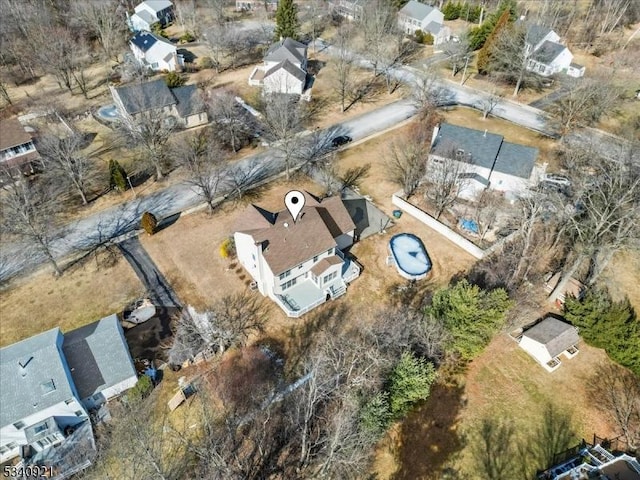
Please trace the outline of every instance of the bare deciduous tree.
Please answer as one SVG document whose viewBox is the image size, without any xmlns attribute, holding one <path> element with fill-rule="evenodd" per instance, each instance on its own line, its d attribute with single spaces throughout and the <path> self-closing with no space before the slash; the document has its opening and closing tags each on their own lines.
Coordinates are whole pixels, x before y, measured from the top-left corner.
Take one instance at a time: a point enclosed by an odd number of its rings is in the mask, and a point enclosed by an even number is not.
<svg viewBox="0 0 640 480">
<path fill-rule="evenodd" d="M 335 90 L 338 96 L 341 106 L 342 112 L 344 112 L 354 103 L 353 100 L 347 105 L 347 101 L 353 94 L 355 88 L 354 73 L 354 58 L 351 51 L 353 34 L 351 26 L 347 25 L 342 25 L 338 30 L 334 38 L 334 47 L 338 54 L 331 60 L 331 66 L 335 76 Z"/>
<path fill-rule="evenodd" d="M 440 145 L 434 156 L 430 158 L 426 177 L 430 187 L 426 189 L 425 195 L 433 205 L 436 219 L 438 219 L 447 208 L 454 204 L 460 193 L 469 186 L 470 182 L 468 175 L 469 172 L 468 161 L 464 154 L 460 155 L 459 151 L 455 145 Z"/>
<path fill-rule="evenodd" d="M 52 133 L 44 135 L 39 139 L 38 148 L 44 160 L 53 171 L 61 174 L 66 181 L 70 182 L 84 204 L 88 204 L 88 194 L 92 184 L 98 174 L 100 166 L 96 159 L 84 152 L 86 140 L 82 133 L 75 131 L 68 135 L 60 137 Z"/>
<path fill-rule="evenodd" d="M 98 41 L 107 59 L 113 59 L 117 61 L 120 48 L 124 46 L 124 42 L 126 35 L 125 23 L 118 11 L 118 4 L 115 0 L 99 1 L 90 1 L 74 0 L 71 6 L 71 14 L 74 21 L 89 32 L 91 36 L 95 37 Z"/>
<path fill-rule="evenodd" d="M 430 71 L 415 75 L 415 81 L 412 83 L 411 98 L 414 104 L 420 109 L 423 116 L 431 114 L 435 108 L 449 103 L 449 98 L 450 94 L 443 85 L 436 72 Z"/>
<path fill-rule="evenodd" d="M 216 134 L 220 141 L 229 146 L 234 153 L 244 146 L 250 139 L 252 135 L 252 129 L 247 116 L 248 114 L 238 103 L 230 92 L 224 91 L 213 93 L 208 101 L 210 118 L 216 128 Z"/>
<path fill-rule="evenodd" d="M 383 62 L 385 55 L 385 50 L 389 41 L 393 41 L 390 36 L 397 31 L 397 22 L 395 14 L 390 3 L 382 0 L 376 0 L 363 9 L 363 14 L 359 21 L 359 26 L 363 39 L 363 43 L 361 47 L 361 51 L 365 58 L 369 60 L 372 66 L 374 77 L 380 73 L 379 67 Z"/>
<path fill-rule="evenodd" d="M 463 83 L 467 67 L 473 56 L 473 52 L 470 45 L 469 39 L 467 35 L 462 35 L 457 42 L 451 41 L 445 42 L 442 47 L 443 52 L 447 58 L 452 70 L 452 76 L 456 76 L 459 71 L 463 69 L 462 82 Z"/>
<path fill-rule="evenodd" d="M 210 139 L 211 133 L 206 129 L 202 129 L 184 138 L 178 145 L 177 156 L 182 157 L 182 163 L 187 170 L 189 177 L 187 181 L 198 195 L 208 204 L 210 214 L 215 210 L 217 200 L 226 177 L 226 155 L 218 145 Z"/>
<path fill-rule="evenodd" d="M 400 185 L 403 189 L 407 198 L 414 194 L 425 175 L 427 162 L 430 146 L 430 138 L 427 129 L 421 126 L 417 126 L 401 140 L 395 141 L 390 144 L 389 151 L 387 155 L 387 167 L 392 181 Z"/>
<path fill-rule="evenodd" d="M 264 331 L 264 321 L 268 307 L 261 297 L 245 293 L 224 296 L 210 308 L 200 314 L 192 307 L 188 307 L 178 319 L 176 329 L 176 340 L 169 353 L 170 363 L 181 364 L 186 360 L 193 358 L 198 353 L 205 350 L 214 350 L 220 355 L 230 347 L 244 344 L 251 333 Z"/>
<path fill-rule="evenodd" d="M 500 103 L 501 99 L 500 95 L 494 87 L 492 90 L 483 95 L 479 103 L 481 109 L 483 114 L 483 120 L 485 120 L 493 111 L 496 106 Z"/>
<path fill-rule="evenodd" d="M 58 276 L 62 273 L 54 254 L 53 243 L 57 237 L 56 224 L 56 215 L 54 197 L 51 187 L 43 182 L 35 184 L 24 179 L 11 179 L 2 187 L 4 191 L 2 214 L 2 224 L 6 233 L 15 235 L 38 249 L 45 257 L 54 270 L 54 274 Z"/>
</svg>

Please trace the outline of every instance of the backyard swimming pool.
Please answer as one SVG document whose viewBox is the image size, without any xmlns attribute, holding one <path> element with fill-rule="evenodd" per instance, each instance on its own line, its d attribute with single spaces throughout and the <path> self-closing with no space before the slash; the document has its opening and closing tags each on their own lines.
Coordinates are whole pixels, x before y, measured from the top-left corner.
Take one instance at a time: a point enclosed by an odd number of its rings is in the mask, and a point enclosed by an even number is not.
<svg viewBox="0 0 640 480">
<path fill-rule="evenodd" d="M 116 106 L 112 104 L 113 105 L 108 105 L 100 107 L 97 111 L 97 116 L 106 121 L 112 122 L 118 119 L 119 115 L 117 111 Z"/>
<path fill-rule="evenodd" d="M 392 237 L 389 243 L 389 247 L 396 267 L 401 276 L 410 280 L 417 280 L 425 278 L 431 269 L 432 265 L 425 247 L 420 238 L 412 234 L 402 233 Z"/>
</svg>

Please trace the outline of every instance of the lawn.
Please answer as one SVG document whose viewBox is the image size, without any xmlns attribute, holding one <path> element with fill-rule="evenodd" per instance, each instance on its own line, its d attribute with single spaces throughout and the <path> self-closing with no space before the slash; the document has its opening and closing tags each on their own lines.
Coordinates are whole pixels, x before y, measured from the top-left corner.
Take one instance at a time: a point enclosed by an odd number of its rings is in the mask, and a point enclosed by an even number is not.
<svg viewBox="0 0 640 480">
<path fill-rule="evenodd" d="M 127 304 L 143 294 L 143 288 L 130 266 L 119 254 L 112 259 L 101 253 L 98 263 L 92 257 L 84 265 L 74 267 L 59 278 L 54 278 L 48 270 L 10 283 L 0 293 L 0 344 L 4 346 L 26 338 L 57 326 L 66 331 L 88 324 L 110 314 L 122 311 Z"/>
</svg>

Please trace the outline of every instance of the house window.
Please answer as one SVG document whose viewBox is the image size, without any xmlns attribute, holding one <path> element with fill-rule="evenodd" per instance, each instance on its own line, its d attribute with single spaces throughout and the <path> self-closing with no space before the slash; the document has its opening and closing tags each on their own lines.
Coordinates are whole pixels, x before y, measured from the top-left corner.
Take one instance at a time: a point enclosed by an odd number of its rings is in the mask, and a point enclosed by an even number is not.
<svg viewBox="0 0 640 480">
<path fill-rule="evenodd" d="M 13 424 L 13 426 L 18 430 L 20 430 L 24 428 L 25 427 L 25 423 L 21 421 L 19 421 Z"/>
<path fill-rule="evenodd" d="M 6 445 L 6 447 L 7 449 L 12 450 L 16 448 L 18 446 L 16 442 L 11 442 Z"/>
<path fill-rule="evenodd" d="M 79 410 L 74 412 L 77 417 L 81 417 L 85 415 L 84 414 L 82 411 Z"/>
<path fill-rule="evenodd" d="M 0 449 L 0 455 L 4 455 L 10 451 L 7 447 L 3 446 L 1 446 Z"/>
<path fill-rule="evenodd" d="M 293 278 L 286 282 L 281 285 L 281 288 L 283 291 L 295 285 L 297 281 L 297 278 Z"/>
<path fill-rule="evenodd" d="M 317 262 L 319 257 L 317 255 L 313 257 L 313 263 Z"/>
<path fill-rule="evenodd" d="M 41 389 L 43 393 L 43 394 L 47 394 L 53 392 L 56 388 L 53 379 L 49 381 L 41 383 Z"/>
<path fill-rule="evenodd" d="M 157 69 L 158 67 L 158 62 L 155 62 L 151 64 L 151 68 L 153 69 Z"/>
<path fill-rule="evenodd" d="M 279 279 L 282 280 L 287 277 L 290 276 L 291 272 L 291 270 L 289 270 L 279 275 Z"/>
<path fill-rule="evenodd" d="M 34 434 L 37 434 L 43 432 L 47 430 L 48 426 L 46 423 L 44 423 L 35 427 L 34 428 Z"/>
<path fill-rule="evenodd" d="M 331 248 L 327 251 L 327 255 L 330 256 L 333 254 L 334 249 L 332 248 Z"/>
<path fill-rule="evenodd" d="M 337 277 L 337 272 L 333 272 L 333 273 L 326 275 L 323 279 L 323 283 L 325 284 L 331 281 Z"/>
</svg>

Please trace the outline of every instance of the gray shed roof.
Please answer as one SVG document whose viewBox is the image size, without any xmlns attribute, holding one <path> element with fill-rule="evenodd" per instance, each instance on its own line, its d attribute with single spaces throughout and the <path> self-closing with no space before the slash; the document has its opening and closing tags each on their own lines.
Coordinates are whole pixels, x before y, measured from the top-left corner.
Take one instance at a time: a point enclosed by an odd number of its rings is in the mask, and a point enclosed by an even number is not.
<svg viewBox="0 0 640 480">
<path fill-rule="evenodd" d="M 452 150 L 462 149 L 465 153 L 464 158 L 472 164 L 481 167 L 491 169 L 495 171 L 527 179 L 529 178 L 534 167 L 538 153 L 538 149 L 514 143 L 505 142 L 503 136 L 491 133 L 446 123 L 442 123 L 440 127 L 431 152 L 443 156 L 451 155 Z"/>
<path fill-rule="evenodd" d="M 289 73 L 302 82 L 306 80 L 306 73 L 288 60 L 284 60 L 271 68 L 264 74 L 264 78 L 268 77 L 280 69 L 283 69 Z"/>
<path fill-rule="evenodd" d="M 501 146 L 494 168 L 495 171 L 527 179 L 529 179 L 533 170 L 538 154 L 537 148 L 512 143 L 504 141 Z"/>
<path fill-rule="evenodd" d="M 264 60 L 271 62 L 280 62 L 286 60 L 299 64 L 302 64 L 307 54 L 307 46 L 290 38 L 286 38 L 271 45 L 265 56 Z"/>
<path fill-rule="evenodd" d="M 185 118 L 191 115 L 197 114 L 205 111 L 205 105 L 199 93 L 196 85 L 188 85 L 179 87 L 171 89 L 171 90 L 177 101 L 176 109 L 181 117 Z"/>
<path fill-rule="evenodd" d="M 68 363 L 80 399 L 83 400 L 112 386 L 137 375 L 117 316 L 115 314 L 67 333 L 64 337 L 63 351 Z"/>
<path fill-rule="evenodd" d="M 429 15 L 436 8 L 414 0 L 410 0 L 399 12 L 399 14 L 405 15 L 411 18 L 413 18 L 421 21 Z"/>
<path fill-rule="evenodd" d="M 133 15 L 138 17 L 142 20 L 149 25 L 151 25 L 159 20 L 155 17 L 148 11 L 146 10 L 141 10 L 139 11 L 134 13 Z"/>
<path fill-rule="evenodd" d="M 554 59 L 558 57 L 567 47 L 563 45 L 555 42 L 548 41 L 547 39 L 532 55 L 532 59 L 536 61 L 545 65 L 552 63 Z"/>
<path fill-rule="evenodd" d="M 55 328 L 0 349 L 0 376 L 2 384 L 0 390 L 0 428 L 13 423 L 73 397 L 74 393 L 64 358 L 61 351 L 63 337 L 59 328 Z"/>
<path fill-rule="evenodd" d="M 576 328 L 569 324 L 552 317 L 546 317 L 543 321 L 524 331 L 523 335 L 545 346 L 550 355 L 554 357 L 571 347 L 579 342 L 579 337 Z"/>
<path fill-rule="evenodd" d="M 116 87 L 113 89 L 119 96 L 127 113 L 132 115 L 141 112 L 164 107 L 175 104 L 176 100 L 163 79 L 158 79 L 148 82 L 133 84 L 121 87 Z"/>
<path fill-rule="evenodd" d="M 171 1 L 167 0 L 146 0 L 142 2 L 141 3 L 141 4 L 145 4 L 157 13 L 167 8 L 172 6 L 173 4 Z"/>
</svg>

